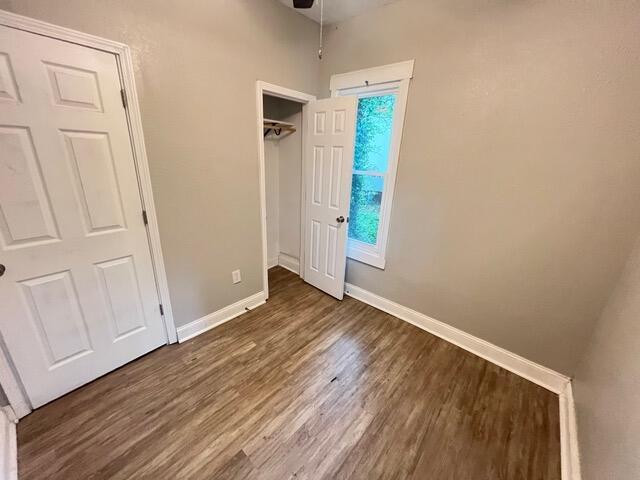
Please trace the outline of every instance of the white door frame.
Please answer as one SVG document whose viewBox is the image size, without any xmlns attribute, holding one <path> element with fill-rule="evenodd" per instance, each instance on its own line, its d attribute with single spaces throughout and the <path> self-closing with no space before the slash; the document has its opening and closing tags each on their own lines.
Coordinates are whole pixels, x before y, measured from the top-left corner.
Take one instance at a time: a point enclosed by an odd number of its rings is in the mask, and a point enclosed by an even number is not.
<svg viewBox="0 0 640 480">
<path fill-rule="evenodd" d="M 135 83 L 134 72 L 130 48 L 125 44 L 51 24 L 27 17 L 0 10 L 0 25 L 25 31 L 111 53 L 115 55 L 120 75 L 121 85 L 126 93 L 127 105 L 126 112 L 134 159 L 140 190 L 142 205 L 147 214 L 148 222 L 148 237 L 158 296 L 163 307 L 163 318 L 168 344 L 177 342 L 177 334 L 173 317 L 165 268 L 162 251 L 146 150 L 144 140 L 141 117 Z M 6 353 L 0 344 L 0 382 L 17 417 L 21 418 L 32 410 L 20 381 L 15 372 Z"/>
<path fill-rule="evenodd" d="M 297 102 L 304 105 L 311 101 L 316 100 L 316 96 L 297 91 L 284 87 L 258 80 L 256 84 L 257 137 L 258 141 L 259 171 L 260 201 L 261 229 L 262 245 L 263 267 L 263 287 L 266 299 L 269 295 L 268 272 L 267 232 L 266 209 L 266 186 L 263 117 L 264 119 L 263 104 L 263 96 L 267 95 Z M 300 276 L 303 277 L 304 253 L 304 207 L 304 170 L 304 162 L 302 162 L 301 187 L 301 230 L 302 234 L 299 260 L 300 266 Z M 301 132 L 303 143 L 301 154 L 304 152 L 304 117 L 302 123 L 303 127 Z"/>
</svg>

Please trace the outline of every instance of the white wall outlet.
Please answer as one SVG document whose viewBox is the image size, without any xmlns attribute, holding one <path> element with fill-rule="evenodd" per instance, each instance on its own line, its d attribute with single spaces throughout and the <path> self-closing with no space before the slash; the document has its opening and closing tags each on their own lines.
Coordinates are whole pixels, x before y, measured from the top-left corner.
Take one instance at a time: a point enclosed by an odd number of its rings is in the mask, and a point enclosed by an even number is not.
<svg viewBox="0 0 640 480">
<path fill-rule="evenodd" d="M 236 284 L 241 282 L 241 271 L 239 270 L 236 270 L 232 271 L 232 280 L 233 284 Z"/>
</svg>

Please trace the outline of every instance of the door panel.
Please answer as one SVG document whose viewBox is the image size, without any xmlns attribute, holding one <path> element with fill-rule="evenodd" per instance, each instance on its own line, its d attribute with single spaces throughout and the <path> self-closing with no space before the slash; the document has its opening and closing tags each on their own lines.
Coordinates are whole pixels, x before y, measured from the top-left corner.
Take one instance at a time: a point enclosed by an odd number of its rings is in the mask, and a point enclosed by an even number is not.
<svg viewBox="0 0 640 480">
<path fill-rule="evenodd" d="M 16 102 L 20 101 L 15 77 L 8 54 L 4 53 L 0 53 L 0 100 Z"/>
<path fill-rule="evenodd" d="M 4 248 L 12 248 L 29 245 L 35 242 L 58 239 L 58 235 L 53 219 L 51 209 L 41 174 L 41 167 L 37 157 L 29 129 L 24 127 L 0 127 L 0 151 L 3 157 L 0 167 L 0 229 Z"/>
<path fill-rule="evenodd" d="M 47 367 L 51 369 L 59 366 L 63 363 L 84 354 L 92 353 L 93 349 L 87 334 L 87 325 L 79 303 L 76 286 L 73 281 L 71 271 L 62 272 L 20 282 L 23 288 L 25 300 L 28 306 L 28 313 L 38 339 L 42 346 L 47 359 Z"/>
<path fill-rule="evenodd" d="M 39 406 L 167 342 L 160 311 L 146 229 L 141 215 L 142 207 L 125 111 L 121 102 L 118 66 L 115 55 L 1 26 L 0 31 L 0 262 L 6 266 L 6 273 L 0 279 L 0 329 L 33 407 Z"/>
<path fill-rule="evenodd" d="M 67 149 L 67 157 L 70 161 L 70 168 L 73 173 L 76 194 L 79 202 L 82 207 L 86 233 L 91 234 L 125 228 L 122 209 L 122 200 L 120 196 L 111 153 L 110 140 L 106 133 L 92 133 L 68 131 L 62 131 Z"/>
<path fill-rule="evenodd" d="M 339 210 L 341 206 L 342 175 L 342 170 L 343 146 L 334 146 L 331 151 L 330 183 L 329 190 L 329 207 L 333 209 Z"/>
<path fill-rule="evenodd" d="M 54 103 L 60 106 L 64 106 L 87 109 L 102 112 L 102 105 L 98 83 L 97 72 L 83 69 L 67 65 L 61 65 L 44 61 L 43 63 L 47 71 Z"/>
<path fill-rule="evenodd" d="M 339 299 L 343 298 L 346 257 L 347 225 L 351 187 L 351 174 L 353 159 L 357 100 L 353 97 L 339 97 L 311 102 L 305 106 L 304 116 L 307 120 L 305 152 L 304 156 L 306 194 L 305 207 L 305 245 L 308 250 L 305 255 L 304 280 Z M 341 217 L 346 220 L 342 223 L 337 219 Z"/>
<path fill-rule="evenodd" d="M 137 275 L 135 269 L 133 257 L 130 256 L 123 258 L 100 263 L 95 266 L 99 277 L 101 290 L 113 330 L 113 341 L 117 341 L 134 332 L 145 327 L 145 318 L 142 306 L 142 302 Z"/>
</svg>

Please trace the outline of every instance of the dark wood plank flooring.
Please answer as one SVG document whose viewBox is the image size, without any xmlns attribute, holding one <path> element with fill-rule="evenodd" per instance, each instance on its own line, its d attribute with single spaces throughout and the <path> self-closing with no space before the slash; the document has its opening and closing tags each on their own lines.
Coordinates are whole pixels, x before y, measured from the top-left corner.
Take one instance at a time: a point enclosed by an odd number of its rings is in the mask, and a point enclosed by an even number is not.
<svg viewBox="0 0 640 480">
<path fill-rule="evenodd" d="M 271 297 L 267 304 L 185 343 L 162 348 L 35 411 L 18 424 L 20 479 L 334 479 L 503 479 L 560 480 L 558 396 L 419 329 L 353 299 L 337 302 L 279 267 L 269 272 Z"/>
</svg>

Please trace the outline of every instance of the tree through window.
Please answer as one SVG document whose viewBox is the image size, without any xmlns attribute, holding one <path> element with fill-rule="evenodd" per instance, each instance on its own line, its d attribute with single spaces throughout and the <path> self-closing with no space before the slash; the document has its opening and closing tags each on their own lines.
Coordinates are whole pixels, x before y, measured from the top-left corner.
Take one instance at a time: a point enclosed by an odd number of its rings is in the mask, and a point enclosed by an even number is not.
<svg viewBox="0 0 640 480">
<path fill-rule="evenodd" d="M 378 240 L 382 199 L 388 169 L 389 155 L 392 136 L 394 107 L 396 99 L 395 93 L 386 95 L 368 96 L 359 98 L 358 105 L 351 201 L 349 227 L 349 238 L 371 245 L 376 245 Z"/>
</svg>

